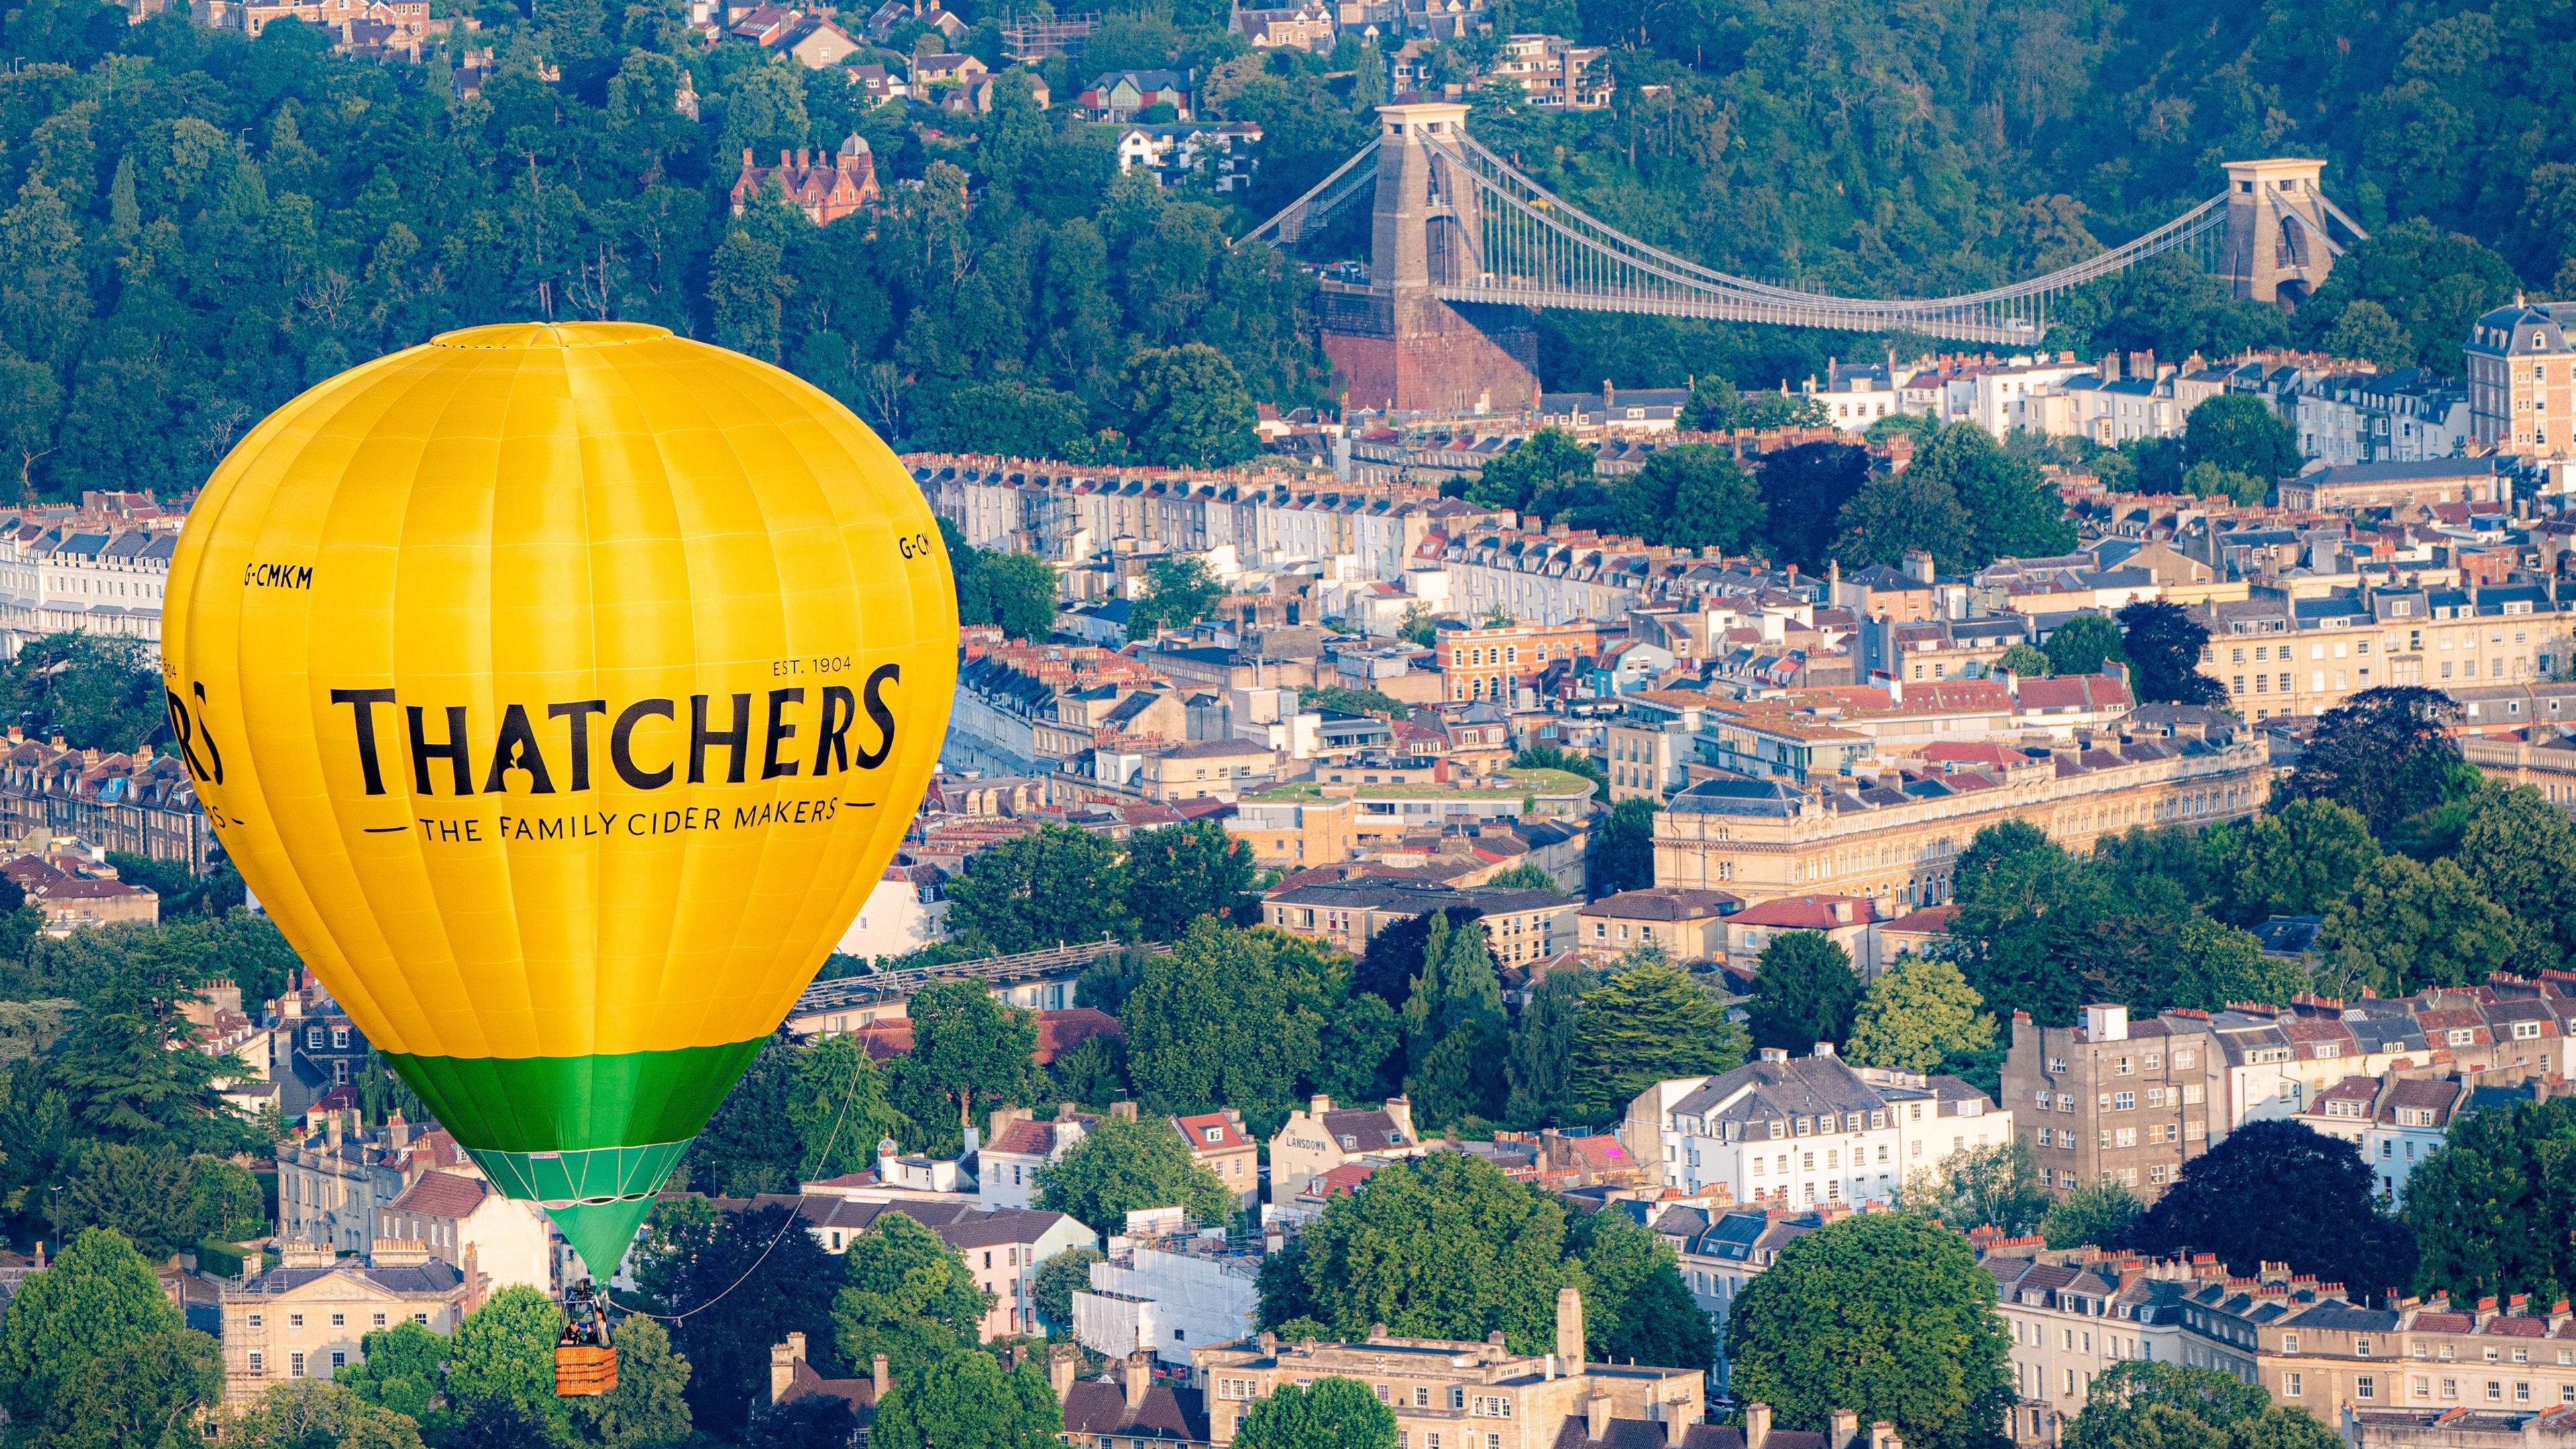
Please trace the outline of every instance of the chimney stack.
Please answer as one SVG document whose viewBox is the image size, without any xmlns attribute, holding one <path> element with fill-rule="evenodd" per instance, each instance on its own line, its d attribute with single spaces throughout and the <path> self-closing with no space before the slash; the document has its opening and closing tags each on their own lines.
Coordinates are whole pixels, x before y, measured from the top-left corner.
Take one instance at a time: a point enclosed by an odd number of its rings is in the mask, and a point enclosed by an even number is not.
<svg viewBox="0 0 2576 1449">
<path fill-rule="evenodd" d="M 1582 1373 L 1585 1360 L 1585 1326 L 1580 1291 L 1569 1284 L 1559 1289 L 1556 1298 L 1555 1337 L 1555 1352 L 1569 1375 Z"/>
<path fill-rule="evenodd" d="M 1607 1438 L 1611 1412 L 1611 1400 L 1606 1390 L 1596 1385 L 1585 1399 L 1587 1433 L 1590 1440 L 1599 1441 Z"/>
<path fill-rule="evenodd" d="M 1681 1402 L 1665 1402 L 1660 1408 L 1665 1434 L 1665 1442 L 1669 1449 L 1681 1449 L 1687 1435 L 1691 1420 L 1690 1406 Z"/>
<path fill-rule="evenodd" d="M 1131 1412 L 1142 1407 L 1151 1386 L 1152 1362 L 1149 1350 L 1138 1348 L 1127 1357 L 1125 1365 L 1125 1400 Z"/>
<path fill-rule="evenodd" d="M 1902 1441 L 1891 1421 L 1873 1421 L 1871 1428 L 1870 1449 L 1903 1449 Z"/>
<path fill-rule="evenodd" d="M 1829 1412 L 1829 1432 L 1827 1436 L 1827 1449 L 1854 1449 L 1859 1433 L 1857 1412 L 1849 1409 L 1835 1409 Z"/>
<path fill-rule="evenodd" d="M 1076 1379 L 1078 1364 L 1078 1350 L 1069 1345 L 1059 1345 L 1050 1350 L 1048 1362 L 1048 1376 L 1051 1389 L 1060 1403 L 1067 1399 Z"/>
<path fill-rule="evenodd" d="M 1770 1435 L 1772 1424 L 1772 1409 L 1769 1404 L 1756 1402 L 1746 1405 L 1744 1412 L 1745 1420 L 1743 1434 L 1745 1449 L 1764 1449 Z"/>
<path fill-rule="evenodd" d="M 789 1332 L 784 1342 L 773 1346 L 770 1356 L 770 1402 L 774 1404 L 780 1401 L 791 1385 L 796 1365 L 804 1360 L 806 1339 L 802 1332 Z"/>
</svg>

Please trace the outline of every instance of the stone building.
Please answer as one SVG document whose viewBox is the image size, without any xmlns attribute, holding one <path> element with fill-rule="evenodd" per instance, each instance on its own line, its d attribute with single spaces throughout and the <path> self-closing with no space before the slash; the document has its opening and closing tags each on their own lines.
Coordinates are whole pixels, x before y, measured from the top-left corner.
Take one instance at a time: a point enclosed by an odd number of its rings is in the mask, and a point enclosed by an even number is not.
<svg viewBox="0 0 2576 1449">
<path fill-rule="evenodd" d="M 370 1265 L 337 1259 L 330 1249 L 288 1246 L 279 1265 L 221 1294 L 226 1405 L 244 1405 L 276 1384 L 299 1378 L 330 1379 L 341 1369 L 363 1362 L 363 1336 L 407 1320 L 443 1336 L 453 1332 L 463 1318 L 474 1275 L 471 1262 L 462 1267 L 430 1257 L 414 1245 L 381 1244 Z"/>
<path fill-rule="evenodd" d="M 2031 1150 L 2044 1182 L 2058 1192 L 2102 1180 L 2117 1180 L 2150 1201 L 2176 1178 L 2185 1162 L 2209 1149 L 2214 1114 L 2225 1111 L 2212 1092 L 2223 1092 L 2221 1048 L 2205 1022 L 2176 1014 L 2133 1023 L 2125 1005 L 2086 1006 L 2082 1026 L 2043 1029 L 2018 1012 L 2001 1080 L 2003 1102 L 2015 1112 L 2016 1134 Z"/>
<path fill-rule="evenodd" d="M 1731 891 L 1752 900 L 1795 894 L 1863 896 L 1892 904 L 1930 905 L 1950 898 L 1956 860 L 1980 828 L 2008 820 L 2026 820 L 2069 849 L 2088 849 L 2099 837 L 2144 825 L 2201 825 L 2252 814 L 2264 800 L 2270 767 L 2268 748 L 2257 740 L 2229 738 L 2223 741 L 2135 739 L 2044 753 L 2004 750 L 1994 766 L 1882 772 L 1872 779 L 1823 775 L 1813 787 L 1732 775 L 1709 778 L 1678 792 L 1653 824 L 1656 885 Z"/>
<path fill-rule="evenodd" d="M 2468 375 L 2472 434 L 2478 443 L 2498 453 L 2542 460 L 2576 459 L 2576 353 L 2570 353 L 2570 338 L 2576 335 L 2576 302 L 2530 303 L 2517 298 L 2516 303 L 2481 315 L 2463 347 Z"/>
</svg>

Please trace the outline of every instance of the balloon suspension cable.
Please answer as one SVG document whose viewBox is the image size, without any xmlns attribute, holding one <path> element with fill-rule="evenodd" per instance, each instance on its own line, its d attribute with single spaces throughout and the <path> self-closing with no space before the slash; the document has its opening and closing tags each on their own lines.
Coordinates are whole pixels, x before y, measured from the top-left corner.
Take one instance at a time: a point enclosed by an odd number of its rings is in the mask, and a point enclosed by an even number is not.
<svg viewBox="0 0 2576 1449">
<path fill-rule="evenodd" d="M 602 1301 L 630 1314 L 676 1324 L 711 1308 L 742 1286 L 756 1273 L 790 1230 L 798 1226 L 805 1201 L 810 1195 L 801 1185 L 795 1207 L 752 1264 L 730 1284 L 706 1301 L 681 1313 L 658 1313 L 616 1302 L 611 1288 L 604 1283 L 601 1288 Z M 861 1072 L 854 1068 L 825 1147 L 817 1162 L 818 1167 L 830 1164 Z"/>
</svg>

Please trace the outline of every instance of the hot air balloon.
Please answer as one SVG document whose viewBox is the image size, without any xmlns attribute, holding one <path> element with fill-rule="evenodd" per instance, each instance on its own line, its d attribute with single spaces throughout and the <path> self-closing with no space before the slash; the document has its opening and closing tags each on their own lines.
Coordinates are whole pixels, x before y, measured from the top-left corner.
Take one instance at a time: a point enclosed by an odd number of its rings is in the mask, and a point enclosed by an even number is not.
<svg viewBox="0 0 2576 1449">
<path fill-rule="evenodd" d="M 933 771 L 955 679 L 956 607 L 948 562 L 923 494 L 885 444 L 825 393 L 770 365 L 635 323 L 499 325 L 458 331 L 345 372 L 294 399 L 255 428 L 213 474 L 179 542 L 167 589 L 164 664 L 173 739 L 225 849 L 305 962 L 501 1192 L 541 1204 L 600 1281 L 613 1271 L 667 1175 L 811 978 L 889 861 Z"/>
</svg>

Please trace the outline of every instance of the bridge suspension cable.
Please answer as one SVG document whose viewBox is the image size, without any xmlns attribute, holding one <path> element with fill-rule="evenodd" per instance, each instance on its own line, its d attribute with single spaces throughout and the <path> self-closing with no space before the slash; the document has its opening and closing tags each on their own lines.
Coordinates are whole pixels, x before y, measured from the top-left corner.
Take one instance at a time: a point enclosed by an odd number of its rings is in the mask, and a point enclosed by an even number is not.
<svg viewBox="0 0 2576 1449">
<path fill-rule="evenodd" d="M 1637 239 L 1571 206 L 1461 130 L 1414 138 L 1433 157 L 1436 195 L 1430 212 L 1430 292 L 1442 300 L 1619 313 L 1671 315 L 1866 332 L 1896 331 L 2010 345 L 2036 345 L 2045 335 L 2052 305 L 2066 295 L 2164 252 L 2190 247 L 2213 251 L 2226 236 L 2228 196 L 2214 196 L 2140 237 L 2044 275 L 1977 291 L 1932 298 L 1858 298 L 1777 285 L 1713 269 Z M 1291 246 L 1364 194 L 1385 162 L 1380 141 L 1375 140 L 1236 244 L 1264 238 Z M 2319 195 L 2327 213 L 2358 237 L 2367 233 Z"/>
</svg>

